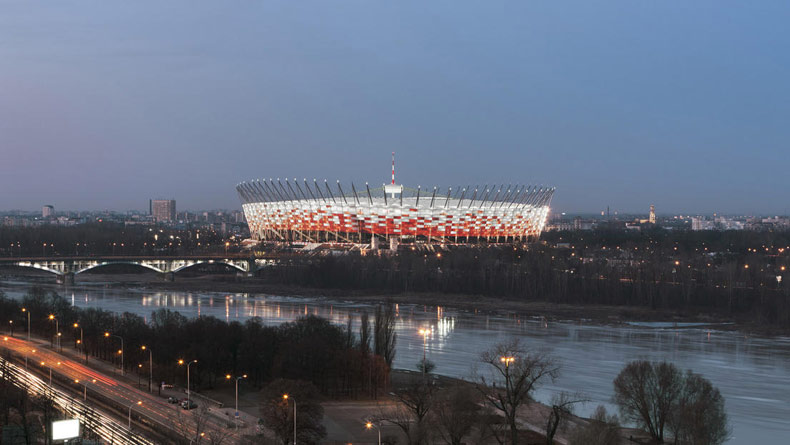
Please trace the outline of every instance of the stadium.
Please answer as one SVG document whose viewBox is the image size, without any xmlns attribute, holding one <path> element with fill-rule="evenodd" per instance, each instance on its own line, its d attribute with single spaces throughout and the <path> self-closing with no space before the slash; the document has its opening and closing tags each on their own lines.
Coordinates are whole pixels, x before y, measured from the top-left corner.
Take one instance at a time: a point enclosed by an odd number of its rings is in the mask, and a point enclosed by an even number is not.
<svg viewBox="0 0 790 445">
<path fill-rule="evenodd" d="M 396 249 L 399 243 L 451 244 L 510 243 L 533 241 L 538 238 L 545 225 L 554 188 L 511 184 L 507 186 L 408 188 L 395 183 L 393 166 L 392 182 L 378 187 L 349 185 L 345 187 L 338 181 L 332 185 L 328 182 L 269 179 L 239 183 L 236 188 L 239 195 L 252 238 L 259 241 L 293 243 L 341 243 L 368 244 L 375 249 L 383 242 Z"/>
</svg>

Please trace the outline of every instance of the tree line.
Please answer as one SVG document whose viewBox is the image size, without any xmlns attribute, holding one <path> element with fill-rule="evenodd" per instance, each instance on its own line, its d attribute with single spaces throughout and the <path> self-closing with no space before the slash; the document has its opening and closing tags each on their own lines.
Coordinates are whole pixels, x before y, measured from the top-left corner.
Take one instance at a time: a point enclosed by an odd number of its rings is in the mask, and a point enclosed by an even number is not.
<svg viewBox="0 0 790 445">
<path fill-rule="evenodd" d="M 600 304 L 670 310 L 692 315 L 711 314 L 783 329 L 790 329 L 790 255 L 790 234 L 786 232 L 674 232 L 658 228 L 637 233 L 603 230 L 588 232 L 555 232 L 544 234 L 542 241 L 530 245 L 471 247 L 451 247 L 439 252 L 406 248 L 395 255 L 370 253 L 291 258 L 264 269 L 260 274 L 268 282 L 309 287 L 394 292 L 421 292 L 502 297 L 522 301 L 543 301 L 567 304 Z"/>
<path fill-rule="evenodd" d="M 5 227 L 0 230 L 0 257 L 98 256 L 119 255 L 178 255 L 224 253 L 226 241 L 220 233 L 209 229 L 184 229 L 162 226 L 127 226 L 122 223 L 105 221 L 88 223 L 65 227 L 53 225 L 46 225 L 34 227 Z M 236 246 L 234 241 L 228 248 L 234 250 Z"/>
<path fill-rule="evenodd" d="M 152 313 L 149 319 L 127 312 L 119 314 L 96 308 L 78 308 L 56 293 L 34 286 L 20 302 L 0 295 L 0 312 L 4 320 L 14 320 L 17 335 L 24 334 L 29 313 L 32 334 L 51 339 L 51 346 L 56 347 L 56 325 L 61 333 L 61 347 L 78 349 L 86 362 L 97 359 L 106 360 L 124 368 L 127 373 L 138 373 L 140 381 L 148 381 L 151 364 L 153 369 L 153 385 L 164 382 L 186 386 L 185 363 L 197 360 L 190 370 L 190 383 L 194 389 L 213 388 L 225 381 L 227 375 L 248 375 L 245 383 L 257 388 L 274 379 L 285 377 L 311 382 L 322 394 L 333 397 L 377 397 L 388 385 L 390 368 L 395 355 L 396 337 L 394 330 L 395 316 L 391 305 L 379 306 L 371 317 L 364 313 L 359 332 L 354 332 L 350 323 L 346 326 L 338 326 L 321 317 L 308 316 L 277 326 L 266 326 L 258 316 L 243 322 L 226 322 L 210 316 L 188 318 L 175 311 L 160 309 Z"/>
</svg>

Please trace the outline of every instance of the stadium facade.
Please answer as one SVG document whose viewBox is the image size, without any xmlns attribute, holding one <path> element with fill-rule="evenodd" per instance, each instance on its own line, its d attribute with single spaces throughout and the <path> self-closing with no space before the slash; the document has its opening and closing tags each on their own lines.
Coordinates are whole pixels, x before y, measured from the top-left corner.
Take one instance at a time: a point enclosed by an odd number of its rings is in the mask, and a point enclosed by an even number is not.
<svg viewBox="0 0 790 445">
<path fill-rule="evenodd" d="M 415 190 L 395 183 L 395 166 L 393 153 L 391 183 L 372 188 L 367 184 L 360 190 L 352 183 L 345 190 L 338 180 L 333 188 L 327 182 L 288 180 L 257 180 L 237 184 L 237 189 L 252 238 L 257 240 L 279 242 L 334 242 L 378 245 L 381 240 L 389 242 L 391 248 L 402 242 L 450 244 L 455 243 L 507 243 L 529 241 L 538 238 L 545 225 L 554 188 L 522 185 L 442 188 L 422 189 L 419 185 Z"/>
<path fill-rule="evenodd" d="M 246 182 L 236 185 L 252 237 L 257 240 L 280 242 L 317 242 L 370 243 L 375 246 L 381 241 L 410 242 L 438 244 L 467 243 L 508 243 L 534 240 L 539 236 L 545 225 L 554 188 L 522 185 L 486 187 L 411 189 L 394 183 L 372 188 L 367 183 L 359 190 L 353 183 L 344 188 L 339 181 L 331 187 L 328 182 L 271 179 Z"/>
</svg>

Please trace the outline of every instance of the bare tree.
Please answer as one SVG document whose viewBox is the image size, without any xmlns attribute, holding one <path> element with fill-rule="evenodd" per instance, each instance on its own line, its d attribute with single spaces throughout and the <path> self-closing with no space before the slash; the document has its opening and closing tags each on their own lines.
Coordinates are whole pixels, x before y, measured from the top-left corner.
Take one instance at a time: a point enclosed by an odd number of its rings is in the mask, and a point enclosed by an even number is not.
<svg viewBox="0 0 790 445">
<path fill-rule="evenodd" d="M 479 392 L 474 388 L 467 385 L 458 384 L 443 391 L 440 395 L 433 411 L 433 423 L 439 438 L 449 445 L 461 445 L 465 437 L 469 435 L 476 424 L 482 410 L 480 404 L 481 400 Z"/>
<path fill-rule="evenodd" d="M 369 317 L 367 312 L 363 312 L 360 319 L 360 335 L 359 346 L 361 353 L 366 357 L 370 350 L 370 343 L 371 337 L 370 322 Z"/>
<path fill-rule="evenodd" d="M 624 418 L 632 421 L 647 431 L 653 439 L 662 443 L 664 439 L 664 429 L 681 394 L 683 386 L 683 373 L 671 363 L 663 362 L 654 363 L 642 360 L 629 362 L 614 380 L 615 400 L 619 407 Z"/>
<path fill-rule="evenodd" d="M 546 380 L 554 380 L 559 374 L 559 366 L 552 357 L 543 351 L 531 351 L 523 348 L 518 340 L 515 339 L 507 343 L 503 343 L 495 346 L 481 355 L 481 361 L 490 366 L 492 376 L 488 379 L 483 376 L 479 377 L 477 387 L 484 396 L 487 403 L 496 410 L 502 412 L 509 427 L 510 444 L 518 444 L 518 436 L 517 413 L 519 408 L 531 400 L 531 396 L 535 389 Z M 499 443 L 508 443 L 507 437 L 495 431 L 495 436 Z"/>
<path fill-rule="evenodd" d="M 697 374 L 687 371 L 680 396 L 669 420 L 668 425 L 673 434 L 676 443 L 688 443 L 698 445 L 717 445 L 722 443 L 730 437 L 731 431 L 724 405 L 724 399 L 717 388 L 712 385 L 710 381 Z"/>
<path fill-rule="evenodd" d="M 211 428 L 207 433 L 205 438 L 209 444 L 214 445 L 219 445 L 233 443 L 238 443 L 238 438 L 234 429 L 228 428 Z"/>
<path fill-rule="evenodd" d="M 608 415 L 604 406 L 600 404 L 596 409 L 586 425 L 576 428 L 571 435 L 569 445 L 620 445 L 620 428 L 619 421 L 616 415 Z"/>
<path fill-rule="evenodd" d="M 378 305 L 375 312 L 374 341 L 374 353 L 384 358 L 388 367 L 391 367 L 395 356 L 395 346 L 397 338 L 395 331 L 395 316 L 392 302 L 388 302 L 385 309 Z"/>
<path fill-rule="evenodd" d="M 326 428 L 322 425 L 323 415 L 323 407 L 318 403 L 319 395 L 318 390 L 310 382 L 282 379 L 278 379 L 273 381 L 261 391 L 261 399 L 260 412 L 265 424 L 277 435 L 283 445 L 295 442 L 306 444 L 318 443 L 326 434 Z M 296 430 L 297 439 L 294 439 L 294 403 L 297 403 Z M 283 397 L 288 394 L 288 398 Z"/>
<path fill-rule="evenodd" d="M 393 408 L 382 414 L 382 418 L 399 427 L 407 436 L 410 444 L 415 445 L 430 443 L 429 433 L 432 428 L 428 425 L 428 415 L 434 404 L 434 397 L 438 388 L 428 379 L 420 378 L 414 380 L 407 385 L 394 391 L 393 395 L 399 403 Z"/>
<path fill-rule="evenodd" d="M 572 414 L 573 405 L 585 402 L 589 400 L 578 394 L 573 395 L 563 392 L 552 397 L 551 410 L 547 419 L 546 430 L 546 435 L 547 445 L 552 445 L 554 442 L 554 437 L 558 429 Z"/>
<path fill-rule="evenodd" d="M 189 414 L 178 405 L 173 406 L 173 410 L 169 416 L 170 421 L 179 437 L 181 438 L 181 443 L 201 443 L 209 429 L 209 417 L 208 408 L 203 404 L 194 409 Z"/>
</svg>

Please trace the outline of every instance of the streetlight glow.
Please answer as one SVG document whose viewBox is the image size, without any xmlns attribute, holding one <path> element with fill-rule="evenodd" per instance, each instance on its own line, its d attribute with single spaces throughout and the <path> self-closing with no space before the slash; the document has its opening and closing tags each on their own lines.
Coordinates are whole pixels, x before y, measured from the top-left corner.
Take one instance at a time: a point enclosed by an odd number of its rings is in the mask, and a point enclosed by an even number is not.
<svg viewBox="0 0 790 445">
<path fill-rule="evenodd" d="M 500 357 L 500 361 L 506 365 L 507 368 L 511 363 L 512 363 L 515 361 L 515 357 L 511 356 L 502 356 L 504 357 Z"/>
</svg>

